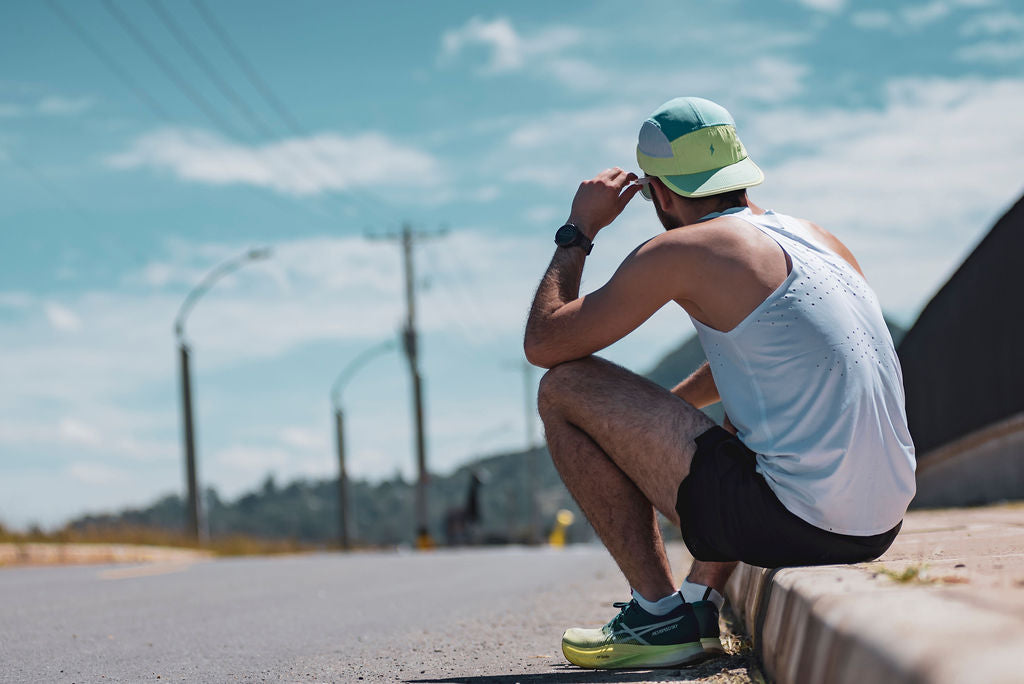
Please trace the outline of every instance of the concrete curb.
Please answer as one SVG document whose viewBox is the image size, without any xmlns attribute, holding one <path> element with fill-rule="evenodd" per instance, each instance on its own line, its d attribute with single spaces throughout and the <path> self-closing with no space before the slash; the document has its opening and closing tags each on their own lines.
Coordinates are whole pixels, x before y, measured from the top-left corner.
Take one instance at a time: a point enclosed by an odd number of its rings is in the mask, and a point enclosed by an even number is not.
<svg viewBox="0 0 1024 684">
<path fill-rule="evenodd" d="M 7 543 L 0 543 L 0 566 L 91 564 L 123 563 L 176 562 L 194 561 L 212 557 L 211 552 L 198 550 L 138 545 L 87 544 Z"/>
<path fill-rule="evenodd" d="M 1024 651 L 1024 596 L 1018 576 L 1024 555 L 997 550 L 991 556 L 932 559 L 925 565 L 898 559 L 867 564 L 767 570 L 740 564 L 726 589 L 733 611 L 745 622 L 766 675 L 780 684 L 811 683 L 862 684 L 866 682 L 919 682 L 940 683 L 967 682 L 1006 683 L 1022 681 L 1021 655 Z M 972 534 L 950 529 L 920 530 L 917 537 L 910 536 L 903 547 L 921 547 L 921 538 L 945 540 L 946 554 L 961 539 Z M 973 576 L 963 567 L 992 562 L 1006 581 L 997 587 L 992 577 Z M 907 567 L 928 567 L 925 581 L 896 582 L 890 577 Z"/>
</svg>

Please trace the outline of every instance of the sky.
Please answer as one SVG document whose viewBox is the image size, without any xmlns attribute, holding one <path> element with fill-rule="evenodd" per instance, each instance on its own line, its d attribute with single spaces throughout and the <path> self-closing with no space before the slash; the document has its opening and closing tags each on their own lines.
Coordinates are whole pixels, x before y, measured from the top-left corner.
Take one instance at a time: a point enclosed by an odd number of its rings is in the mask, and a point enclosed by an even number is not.
<svg viewBox="0 0 1024 684">
<path fill-rule="evenodd" d="M 840 237 L 856 255 L 888 314 L 907 325 L 1024 187 L 1024 8 L 1010 0 L 623 2 L 272 2 L 213 0 L 0 0 L 0 523 L 53 527 L 76 515 L 142 505 L 184 488 L 174 317 L 186 295 L 210 269 L 255 247 L 271 247 L 272 258 L 247 264 L 203 295 L 189 316 L 200 482 L 231 499 L 273 474 L 278 481 L 336 476 L 329 389 L 340 371 L 365 350 L 396 338 L 405 312 L 400 250 L 390 236 L 407 224 L 424 234 L 414 252 L 430 468 L 442 474 L 477 456 L 520 448 L 541 428 L 524 406 L 541 372 L 524 373 L 521 339 L 526 312 L 578 183 L 613 165 L 636 171 L 635 140 L 642 121 L 664 101 L 683 94 L 712 98 L 731 110 L 748 151 L 767 177 L 750 195 L 760 206 L 814 220 Z M 370 360 L 343 389 L 349 474 L 372 480 L 415 473 L 408 368 L 392 350 Z M 600 287 L 631 248 L 662 230 L 651 205 L 638 200 L 599 235 L 583 276 L 583 292 Z M 603 355 L 641 373 L 693 332 L 685 314 L 667 307 Z"/>
</svg>

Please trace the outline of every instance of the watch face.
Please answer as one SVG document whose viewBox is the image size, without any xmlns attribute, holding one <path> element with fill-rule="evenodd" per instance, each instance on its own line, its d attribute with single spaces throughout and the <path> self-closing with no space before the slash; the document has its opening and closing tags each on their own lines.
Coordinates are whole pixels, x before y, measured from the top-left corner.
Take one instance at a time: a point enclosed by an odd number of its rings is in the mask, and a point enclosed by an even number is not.
<svg viewBox="0 0 1024 684">
<path fill-rule="evenodd" d="M 560 227 L 557 231 L 555 237 L 556 244 L 560 246 L 569 246 L 574 242 L 577 236 L 577 228 L 569 223 Z"/>
</svg>

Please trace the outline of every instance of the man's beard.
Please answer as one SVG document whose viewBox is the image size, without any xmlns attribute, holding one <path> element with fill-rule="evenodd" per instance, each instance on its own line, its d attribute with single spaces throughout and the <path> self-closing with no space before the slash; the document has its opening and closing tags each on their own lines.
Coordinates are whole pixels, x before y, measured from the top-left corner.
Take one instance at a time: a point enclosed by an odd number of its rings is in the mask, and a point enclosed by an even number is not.
<svg viewBox="0 0 1024 684">
<path fill-rule="evenodd" d="M 683 225 L 683 222 L 673 217 L 663 210 L 656 196 L 652 196 L 652 200 L 658 217 L 664 228 L 667 231 L 677 228 Z"/>
</svg>

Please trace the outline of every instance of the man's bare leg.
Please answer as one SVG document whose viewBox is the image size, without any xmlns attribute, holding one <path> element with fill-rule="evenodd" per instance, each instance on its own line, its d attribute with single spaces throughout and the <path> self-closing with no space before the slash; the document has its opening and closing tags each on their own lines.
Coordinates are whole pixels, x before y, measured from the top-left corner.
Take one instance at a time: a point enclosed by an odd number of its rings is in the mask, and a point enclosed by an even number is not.
<svg viewBox="0 0 1024 684">
<path fill-rule="evenodd" d="M 556 420 L 550 411 L 546 413 L 545 424 L 548 445 L 555 465 L 570 492 L 633 588 L 652 601 L 671 594 L 675 589 L 654 509 L 641 491 L 587 434 L 569 423 Z"/>
<path fill-rule="evenodd" d="M 737 562 L 717 562 L 701 561 L 695 559 L 692 564 L 686 580 L 695 584 L 699 584 L 711 587 L 724 596 L 725 592 L 725 587 L 732 573 L 737 565 Z"/>
<path fill-rule="evenodd" d="M 565 483 L 633 588 L 652 601 L 676 591 L 655 516 L 656 509 L 678 526 L 679 520 L 675 508 L 678 486 L 689 471 L 695 448 L 694 438 L 714 425 L 703 413 L 650 381 L 601 359 L 593 357 L 556 366 L 542 379 L 539 404 L 552 457 Z M 722 592 L 732 564 L 697 563 L 691 571 L 691 581 L 707 584 Z"/>
</svg>

